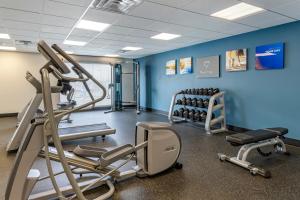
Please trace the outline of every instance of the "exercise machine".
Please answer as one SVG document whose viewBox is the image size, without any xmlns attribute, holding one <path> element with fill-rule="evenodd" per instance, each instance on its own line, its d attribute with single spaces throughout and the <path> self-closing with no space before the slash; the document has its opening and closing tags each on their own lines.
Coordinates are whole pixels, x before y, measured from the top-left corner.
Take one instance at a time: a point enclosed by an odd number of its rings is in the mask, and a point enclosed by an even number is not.
<svg viewBox="0 0 300 200">
<path fill-rule="evenodd" d="M 73 101 L 74 90 L 75 92 L 74 88 L 70 87 L 72 88 L 67 88 L 69 89 L 63 92 L 64 93 L 60 92 L 65 95 L 66 95 L 66 101 L 62 102 L 57 103 L 58 109 L 63 110 L 73 109 L 76 105 L 76 101 L 74 99 Z M 66 121 L 68 123 L 72 123 L 72 121 L 70 117 L 71 114 L 67 115 L 64 119 L 63 117 L 62 121 Z M 64 85 L 62 82 L 60 85 Z M 68 85 L 70 86 L 69 83 Z"/>
<path fill-rule="evenodd" d="M 76 62 L 64 52 L 56 45 L 53 45 L 53 49 L 57 52 L 69 62 L 73 65 L 72 69 L 78 76 L 78 78 L 71 78 L 61 74 L 57 69 L 55 75 L 59 80 L 65 84 L 57 84 L 60 86 L 52 86 L 52 93 L 60 93 L 61 91 L 70 90 L 71 86 L 67 83 L 71 82 L 78 81 L 83 83 L 86 89 L 89 94 L 92 101 L 91 107 L 95 107 L 95 99 L 89 88 L 88 84 L 86 82 L 90 80 L 96 84 L 102 91 L 102 95 L 106 95 L 106 90 L 104 86 L 98 81 L 78 63 Z M 26 79 L 34 86 L 36 90 L 36 94 L 30 103 L 25 112 L 20 123 L 6 147 L 6 151 L 13 151 L 18 149 L 22 139 L 25 133 L 29 128 L 30 122 L 34 117 L 42 101 L 42 95 L 41 82 L 31 74 L 28 72 L 26 75 Z M 62 141 L 73 140 L 90 137 L 94 137 L 101 136 L 104 140 L 106 135 L 115 134 L 116 130 L 110 127 L 105 123 L 97 123 L 88 125 L 68 127 L 59 129 L 60 139 Z M 52 52 L 51 47 L 49 51 L 46 45 L 43 51 L 47 55 L 48 51 Z M 42 44 L 38 47 L 42 49 L 44 47 Z M 71 72 L 69 68 L 66 74 Z M 63 89 L 68 88 L 70 89 Z"/>
<path fill-rule="evenodd" d="M 260 148 L 269 146 L 273 147 L 275 152 L 279 153 L 281 152 L 287 155 L 289 155 L 286 149 L 286 147 L 282 139 L 284 135 L 288 133 L 288 129 L 284 128 L 268 128 L 264 129 L 249 131 L 244 133 L 240 133 L 226 136 L 227 141 L 234 146 L 238 146 L 242 145 L 236 157 L 229 157 L 223 154 L 219 153 L 218 156 L 221 161 L 227 161 L 242 167 L 248 169 L 252 175 L 258 174 L 266 178 L 272 177 L 270 171 L 255 166 L 251 163 L 247 161 L 247 157 L 251 151 L 256 149 L 259 154 L 265 157 L 270 156 L 272 152 L 263 152 Z"/>
<path fill-rule="evenodd" d="M 42 82 L 43 99 L 45 110 L 45 117 L 41 119 L 37 119 L 33 121 L 29 131 L 25 135 L 17 154 L 16 159 L 9 178 L 5 194 L 5 200 L 44 199 L 49 199 L 54 198 L 65 199 L 66 194 L 70 200 L 76 197 L 81 200 L 86 200 L 83 192 L 92 188 L 103 185 L 107 185 L 109 189 L 106 193 L 100 195 L 94 200 L 106 199 L 112 196 L 115 190 L 113 181 L 120 181 L 133 176 L 151 176 L 162 172 L 172 167 L 181 168 L 181 164 L 177 162 L 179 156 L 181 151 L 181 142 L 180 138 L 176 132 L 170 128 L 170 124 L 158 122 L 145 122 L 137 123 L 135 137 L 135 145 L 128 144 L 121 146 L 109 151 L 102 149 L 82 146 L 76 151 L 77 155 L 63 150 L 60 138 L 58 132 L 58 124 L 61 118 L 71 113 L 85 108 L 105 98 L 105 95 L 92 101 L 76 107 L 70 110 L 57 112 L 53 109 L 53 105 L 51 95 L 50 74 L 55 74 L 58 78 L 61 73 L 65 73 L 69 70 L 65 65 L 46 44 L 41 40 L 38 44 L 38 50 L 44 54 L 48 61 L 41 70 Z M 31 194 L 33 188 L 37 182 L 45 179 L 50 177 L 54 190 L 48 191 L 36 194 Z M 39 155 L 45 158 L 49 176 L 41 177 L 39 170 L 31 169 L 34 162 Z M 56 181 L 55 177 L 63 173 L 65 174 L 71 186 L 59 187 Z M 91 173 L 99 175 L 96 178 L 78 183 L 74 176 L 86 174 Z M 63 172 L 53 172 L 51 160 L 60 162 L 63 168 Z M 133 159 L 136 161 L 136 165 L 131 170 L 123 171 L 119 169 Z M 54 147 L 48 146 L 48 140 L 53 140 Z M 89 157 L 95 157 L 99 159 L 92 159 Z"/>
<path fill-rule="evenodd" d="M 137 115 L 138 114 L 140 114 L 140 67 L 138 62 L 134 61 L 126 61 L 115 64 L 111 64 L 112 68 L 112 83 L 108 85 L 110 90 L 111 96 L 111 110 L 107 111 L 106 112 L 106 113 L 119 111 L 121 111 L 125 109 L 127 103 L 127 107 L 133 105 L 135 106 Z M 123 101 L 122 95 L 123 95 L 122 85 L 123 76 L 126 75 L 132 75 L 133 79 L 133 89 L 134 101 L 130 102 Z M 132 64 L 133 66 L 133 72 L 123 72 L 122 68 L 122 64 Z"/>
</svg>

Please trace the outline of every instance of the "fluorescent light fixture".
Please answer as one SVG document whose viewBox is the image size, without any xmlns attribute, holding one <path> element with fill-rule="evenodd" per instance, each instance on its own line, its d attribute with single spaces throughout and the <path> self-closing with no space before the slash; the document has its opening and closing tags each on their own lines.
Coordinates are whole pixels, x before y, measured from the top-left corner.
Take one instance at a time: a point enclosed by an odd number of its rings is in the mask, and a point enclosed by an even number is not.
<svg viewBox="0 0 300 200">
<path fill-rule="evenodd" d="M 265 10 L 262 8 L 258 7 L 245 3 L 240 3 L 225 9 L 212 14 L 211 16 L 217 17 L 229 20 L 233 20 L 239 18 L 253 14 Z"/>
<path fill-rule="evenodd" d="M 93 21 L 85 20 L 80 20 L 80 21 L 76 26 L 76 28 L 89 30 L 102 32 L 103 31 L 109 27 L 110 25 L 111 24 L 97 22 Z"/>
<path fill-rule="evenodd" d="M 63 43 L 67 45 L 68 45 L 83 46 L 87 44 L 87 42 L 79 41 L 65 40 Z"/>
<path fill-rule="evenodd" d="M 140 47 L 135 47 L 127 46 L 129 47 L 125 47 L 121 50 L 130 51 L 135 51 L 143 49 Z"/>
<path fill-rule="evenodd" d="M 107 57 L 119 57 L 119 55 L 115 54 L 107 54 L 103 56 Z"/>
<path fill-rule="evenodd" d="M 165 40 L 170 40 L 180 37 L 181 35 L 166 33 L 161 33 L 157 35 L 151 37 L 152 39 Z"/>
<path fill-rule="evenodd" d="M 2 50 L 15 51 L 16 49 L 16 47 L 6 46 L 0 46 L 0 50 Z"/>
<path fill-rule="evenodd" d="M 65 53 L 70 54 L 74 54 L 74 52 L 70 51 L 65 51 Z"/>
<path fill-rule="evenodd" d="M 10 39 L 10 38 L 9 34 L 0 33 L 0 39 Z"/>
</svg>

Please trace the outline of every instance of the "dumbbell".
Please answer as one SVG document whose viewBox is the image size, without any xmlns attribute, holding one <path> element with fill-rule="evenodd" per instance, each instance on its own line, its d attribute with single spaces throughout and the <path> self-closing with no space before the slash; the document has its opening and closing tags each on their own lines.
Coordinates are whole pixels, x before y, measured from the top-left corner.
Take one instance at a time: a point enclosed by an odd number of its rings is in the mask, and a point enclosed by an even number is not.
<svg viewBox="0 0 300 200">
<path fill-rule="evenodd" d="M 190 97 L 186 99 L 186 105 L 191 106 L 192 106 L 192 99 Z"/>
<path fill-rule="evenodd" d="M 213 94 L 216 94 L 220 92 L 219 88 L 214 88 L 213 90 Z"/>
<path fill-rule="evenodd" d="M 183 97 L 181 101 L 182 103 L 182 105 L 186 105 L 186 99 L 187 101 L 186 97 Z"/>
<path fill-rule="evenodd" d="M 204 104 L 203 106 L 203 99 L 201 98 L 200 97 L 197 101 L 197 106 L 201 108 L 203 108 Z"/>
<path fill-rule="evenodd" d="M 181 99 L 177 99 L 176 105 L 177 104 L 178 105 L 182 105 L 182 100 Z"/>
<path fill-rule="evenodd" d="M 189 119 L 194 120 L 194 118 L 195 110 L 193 109 L 191 109 L 189 113 Z"/>
<path fill-rule="evenodd" d="M 207 96 L 208 94 L 208 90 L 209 89 L 205 88 L 204 87 L 202 95 Z"/>
<path fill-rule="evenodd" d="M 192 94 L 195 95 L 197 95 L 197 91 L 194 87 L 192 90 Z"/>
<path fill-rule="evenodd" d="M 180 108 L 179 111 L 179 115 L 178 116 L 183 118 L 184 108 Z"/>
<path fill-rule="evenodd" d="M 191 95 L 192 93 L 192 89 L 188 89 L 188 93 L 187 94 Z"/>
<path fill-rule="evenodd" d="M 201 112 L 198 110 L 197 110 L 194 115 L 194 120 L 197 121 L 201 121 L 201 117 L 200 116 Z"/>
<path fill-rule="evenodd" d="M 213 88 L 209 88 L 208 91 L 208 96 L 212 96 L 214 93 L 213 94 L 214 90 Z"/>
<path fill-rule="evenodd" d="M 189 118 L 189 109 L 184 109 L 183 114 L 184 119 L 185 118 Z"/>
<path fill-rule="evenodd" d="M 192 101 L 192 105 L 193 107 L 197 107 L 198 106 L 197 102 L 197 98 L 193 98 Z"/>
<path fill-rule="evenodd" d="M 203 95 L 203 88 L 199 88 L 201 89 L 198 89 L 198 95 Z"/>
<path fill-rule="evenodd" d="M 173 112 L 173 116 L 179 116 L 179 112 L 180 111 L 176 110 Z"/>
<path fill-rule="evenodd" d="M 203 111 L 200 113 L 200 117 L 202 122 L 205 121 L 207 116 L 207 112 L 205 111 Z"/>
<path fill-rule="evenodd" d="M 209 99 L 204 99 L 203 102 L 203 106 L 204 108 L 208 108 L 209 104 Z"/>
</svg>

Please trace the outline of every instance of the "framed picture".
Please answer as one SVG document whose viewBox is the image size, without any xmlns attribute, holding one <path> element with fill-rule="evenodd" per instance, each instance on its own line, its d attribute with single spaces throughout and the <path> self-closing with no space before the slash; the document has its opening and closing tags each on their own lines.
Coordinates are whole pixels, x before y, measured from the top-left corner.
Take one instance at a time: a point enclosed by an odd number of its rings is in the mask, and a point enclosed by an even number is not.
<svg viewBox="0 0 300 200">
<path fill-rule="evenodd" d="M 261 46 L 256 47 L 256 69 L 259 70 L 278 69 L 283 69 L 284 67 L 284 43 L 277 43 L 273 44 Z"/>
<path fill-rule="evenodd" d="M 191 74 L 192 72 L 192 57 L 189 57 L 185 58 L 180 58 L 179 64 L 180 66 L 180 74 Z"/>
<path fill-rule="evenodd" d="M 227 51 L 226 53 L 226 71 L 246 71 L 247 69 L 247 49 L 238 49 L 236 50 Z"/>
<path fill-rule="evenodd" d="M 198 58 L 197 59 L 196 64 L 197 68 L 195 69 L 197 74 L 197 78 L 204 78 L 219 77 L 220 75 L 220 63 L 219 56 L 210 56 L 212 57 Z"/>
<path fill-rule="evenodd" d="M 175 75 L 176 73 L 176 60 L 169 60 L 168 62 L 167 60 L 166 67 L 166 75 Z"/>
</svg>

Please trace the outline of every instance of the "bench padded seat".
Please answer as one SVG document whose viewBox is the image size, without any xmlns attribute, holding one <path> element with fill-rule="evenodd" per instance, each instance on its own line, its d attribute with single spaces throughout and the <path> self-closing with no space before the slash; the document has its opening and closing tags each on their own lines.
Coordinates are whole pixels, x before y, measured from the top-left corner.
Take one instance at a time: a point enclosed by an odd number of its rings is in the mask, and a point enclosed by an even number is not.
<svg viewBox="0 0 300 200">
<path fill-rule="evenodd" d="M 233 145 L 242 145 L 251 143 L 255 143 L 260 141 L 273 138 L 284 135 L 288 133 L 288 129 L 284 128 L 269 128 L 265 129 L 262 129 L 250 131 L 248 131 L 244 133 L 240 133 L 227 136 L 226 137 L 226 141 L 230 142 Z"/>
</svg>

